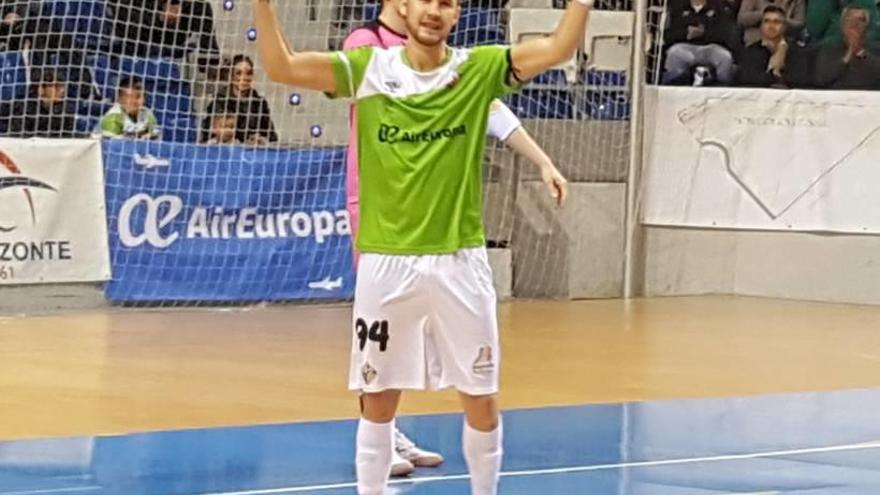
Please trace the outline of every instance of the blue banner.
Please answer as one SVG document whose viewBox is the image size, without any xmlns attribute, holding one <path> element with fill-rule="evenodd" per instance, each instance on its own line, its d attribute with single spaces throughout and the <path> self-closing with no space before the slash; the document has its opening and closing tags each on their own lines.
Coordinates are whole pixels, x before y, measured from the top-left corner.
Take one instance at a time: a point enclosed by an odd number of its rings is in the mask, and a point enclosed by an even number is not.
<svg viewBox="0 0 880 495">
<path fill-rule="evenodd" d="M 349 218 L 345 208 L 345 148 L 294 150 L 279 150 L 224 146 L 201 146 L 173 143 L 119 140 L 104 140 L 103 148 L 113 277 L 106 287 L 106 296 L 113 302 L 209 301 L 232 302 L 352 298 L 354 282 Z"/>
</svg>

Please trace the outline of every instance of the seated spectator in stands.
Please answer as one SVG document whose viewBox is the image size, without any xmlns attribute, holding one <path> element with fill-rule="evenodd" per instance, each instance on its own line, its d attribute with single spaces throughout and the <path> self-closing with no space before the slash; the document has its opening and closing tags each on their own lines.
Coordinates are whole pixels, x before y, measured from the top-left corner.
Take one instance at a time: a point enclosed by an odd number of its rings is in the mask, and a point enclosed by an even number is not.
<svg viewBox="0 0 880 495">
<path fill-rule="evenodd" d="M 8 136 L 25 138 L 32 137 L 72 138 L 81 136 L 76 131 L 76 109 L 74 104 L 66 98 L 66 81 L 59 72 L 53 69 L 34 70 L 32 77 L 31 95 L 25 100 L 16 102 L 6 108 L 7 132 Z"/>
<path fill-rule="evenodd" d="M 76 38 L 70 31 L 70 27 L 66 26 L 71 19 L 51 14 L 53 9 L 44 9 L 41 0 L 18 0 L 8 4 L 17 4 L 16 13 L 26 12 L 23 20 L 15 24 L 15 32 L 9 39 L 10 44 L 9 49 L 27 50 L 29 66 L 34 68 L 49 67 L 64 71 L 68 98 L 76 100 L 87 100 L 99 97 L 86 62 L 87 52 L 77 45 Z"/>
<path fill-rule="evenodd" d="M 869 27 L 871 23 L 871 17 L 868 10 L 858 6 L 849 6 L 844 9 L 842 16 L 842 31 L 843 45 L 829 44 L 822 47 L 817 58 L 816 69 L 816 82 L 819 87 L 835 89 L 852 90 L 859 90 L 880 89 L 880 58 L 868 50 Z"/>
<path fill-rule="evenodd" d="M 786 34 L 791 36 L 803 27 L 806 10 L 806 0 L 743 0 L 736 20 L 743 31 L 743 39 L 746 46 L 751 45 L 761 39 L 764 16 L 768 7 L 778 7 L 783 13 L 787 23 Z"/>
<path fill-rule="evenodd" d="M 871 44 L 880 40 L 880 16 L 875 0 L 808 0 L 805 26 L 811 41 L 823 44 L 842 42 L 841 17 L 843 10 L 850 6 L 864 8 L 870 16 L 870 23 L 868 29 L 868 39 Z"/>
<path fill-rule="evenodd" d="M 138 77 L 125 77 L 120 82 L 117 94 L 117 102 L 104 116 L 101 120 L 97 132 L 108 138 L 161 139 L 161 134 L 157 120 L 153 112 L 145 106 L 145 92 L 143 83 Z"/>
<path fill-rule="evenodd" d="M 254 65 L 251 59 L 245 55 L 237 55 L 231 62 L 228 87 L 221 90 L 207 108 L 208 115 L 213 115 L 217 108 L 227 108 L 236 115 L 236 138 L 239 142 L 255 145 L 260 145 L 277 142 L 278 136 L 271 118 L 270 109 L 267 101 L 253 87 Z M 206 124 L 205 129 L 210 127 Z"/>
<path fill-rule="evenodd" d="M 811 74 L 807 56 L 803 49 L 796 44 L 788 42 L 785 37 L 787 29 L 787 13 L 783 8 L 771 5 L 765 8 L 760 30 L 761 38 L 747 47 L 743 52 L 739 62 L 737 84 L 743 86 L 783 88 L 801 87 L 810 86 Z"/>
<path fill-rule="evenodd" d="M 127 55 L 143 57 L 165 57 L 179 59 L 194 51 L 198 51 L 203 54 L 220 54 L 214 30 L 213 9 L 207 0 L 108 0 L 108 5 L 113 13 L 114 34 L 121 43 L 121 51 Z"/>
<path fill-rule="evenodd" d="M 705 67 L 714 71 L 714 79 L 721 84 L 731 83 L 734 75 L 734 53 L 738 47 L 733 24 L 724 14 L 720 0 L 670 0 L 668 5 L 669 13 L 669 25 L 666 31 L 666 39 L 669 45 L 666 54 L 665 70 L 663 80 L 667 84 L 680 84 L 690 81 L 692 72 L 698 67 Z"/>
<path fill-rule="evenodd" d="M 25 34 L 28 19 L 39 13 L 40 5 L 40 1 L 28 0 L 0 0 L 0 51 L 16 51 L 25 48 L 24 44 Z"/>
<path fill-rule="evenodd" d="M 215 108 L 215 112 L 209 117 L 210 121 L 209 135 L 205 143 L 208 144 L 241 144 L 237 138 L 236 133 L 236 127 L 237 119 L 235 113 L 221 109 L 217 112 Z"/>
</svg>

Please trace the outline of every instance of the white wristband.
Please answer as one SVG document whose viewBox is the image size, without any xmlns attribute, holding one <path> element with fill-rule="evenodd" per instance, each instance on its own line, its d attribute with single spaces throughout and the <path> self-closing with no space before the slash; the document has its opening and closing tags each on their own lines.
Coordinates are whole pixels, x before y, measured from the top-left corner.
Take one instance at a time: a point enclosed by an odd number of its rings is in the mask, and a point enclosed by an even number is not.
<svg viewBox="0 0 880 495">
<path fill-rule="evenodd" d="M 594 6 L 594 1 L 596 0 L 574 0 L 576 1 L 582 5 L 586 7 L 591 8 Z"/>
</svg>

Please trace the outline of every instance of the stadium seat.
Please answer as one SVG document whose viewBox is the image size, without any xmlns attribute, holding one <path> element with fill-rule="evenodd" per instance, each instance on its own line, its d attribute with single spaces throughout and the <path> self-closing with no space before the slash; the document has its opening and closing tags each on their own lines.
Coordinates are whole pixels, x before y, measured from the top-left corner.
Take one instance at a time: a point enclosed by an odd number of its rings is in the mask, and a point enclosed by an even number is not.
<svg viewBox="0 0 880 495">
<path fill-rule="evenodd" d="M 545 90 L 526 89 L 507 98 L 507 104 L 520 119 L 559 119 L 570 120 L 574 118 L 574 102 L 570 91 L 564 90 Z"/>
<path fill-rule="evenodd" d="M 81 100 L 77 102 L 77 111 L 78 115 L 82 116 L 101 117 L 111 108 L 112 104 L 108 102 L 97 101 L 93 100 Z"/>
<path fill-rule="evenodd" d="M 192 101 L 190 97 L 183 95 L 170 94 L 157 92 L 149 95 L 147 99 L 148 106 L 157 112 L 182 113 L 188 114 L 192 113 Z"/>
<path fill-rule="evenodd" d="M 171 113 L 156 112 L 156 116 L 162 130 L 162 137 L 164 141 L 184 143 L 196 143 L 198 140 L 199 129 L 197 120 L 195 116 Z"/>
<path fill-rule="evenodd" d="M 579 110 L 579 118 L 591 120 L 629 120 L 630 116 L 630 102 L 627 93 L 620 91 L 611 91 L 607 92 L 595 91 L 589 91 L 581 102 Z"/>
<path fill-rule="evenodd" d="M 93 79 L 102 97 L 107 100 L 115 100 L 115 94 L 119 79 L 119 71 L 114 69 L 114 65 L 111 56 L 103 54 L 92 54 L 87 57 L 86 64 L 92 71 Z"/>
<path fill-rule="evenodd" d="M 99 117 L 88 115 L 77 114 L 75 118 L 76 131 L 80 133 L 87 134 L 93 133 L 96 129 L 101 118 Z"/>
<path fill-rule="evenodd" d="M 584 40 L 583 50 L 587 58 L 587 68 L 592 70 L 611 71 L 620 71 L 628 74 L 631 70 L 635 17 L 633 12 L 625 11 L 612 11 L 596 10 L 591 13 L 589 23 Z"/>
<path fill-rule="evenodd" d="M 187 95 L 171 94 L 160 92 L 148 93 L 147 106 L 153 110 L 163 131 L 163 139 L 167 141 L 192 143 L 197 141 L 198 131 L 198 122 L 196 117 L 193 113 L 192 99 Z"/>
<path fill-rule="evenodd" d="M 508 9 L 519 8 L 546 9 L 553 9 L 553 0 L 509 0 L 507 7 Z"/>
<path fill-rule="evenodd" d="M 129 74 L 138 76 L 146 82 L 150 82 L 154 85 L 168 85 L 180 81 L 182 77 L 182 73 L 180 67 L 177 62 L 168 59 L 154 58 L 120 57 L 120 71 L 125 74 Z"/>
<path fill-rule="evenodd" d="M 561 70 L 552 70 L 538 76 L 530 82 L 523 90 L 508 97 L 507 102 L 509 107 L 522 119 L 573 119 L 575 115 L 575 107 L 574 96 L 568 83 L 565 73 Z"/>
<path fill-rule="evenodd" d="M 459 23 L 450 36 L 450 45 L 455 46 L 473 46 L 503 43 L 504 39 L 500 25 L 500 11 L 496 9 L 474 8 L 464 8 Z"/>
<path fill-rule="evenodd" d="M 516 8 L 509 11 L 508 42 L 512 44 L 534 37 L 543 37 L 552 33 L 560 21 L 564 11 L 556 9 L 526 9 Z M 557 67 L 565 72 L 567 81 L 572 84 L 577 81 L 578 63 L 578 54 L 575 54 L 567 61 Z"/>
<path fill-rule="evenodd" d="M 374 20 L 378 19 L 381 9 L 380 4 L 376 3 L 367 3 L 362 5 L 362 11 L 360 19 L 365 22 L 370 22 Z"/>
<path fill-rule="evenodd" d="M 111 26 L 105 11 L 105 2 L 101 0 L 43 0 L 43 15 L 54 20 L 54 28 L 73 35 L 74 43 L 77 48 L 98 49 L 105 49 L 109 47 Z"/>
<path fill-rule="evenodd" d="M 189 98 L 192 93 L 190 84 L 182 79 L 182 75 L 180 67 L 176 62 L 165 59 L 149 59 L 130 57 L 113 57 L 102 54 L 88 56 L 87 63 L 93 71 L 94 80 L 102 95 L 106 99 L 114 101 L 120 78 L 124 76 L 136 76 L 142 79 L 148 94 L 164 94 L 177 95 Z"/>
<path fill-rule="evenodd" d="M 23 57 L 20 52 L 5 52 L 0 54 L 0 100 L 6 101 L 23 98 L 27 93 L 27 68 Z"/>
</svg>

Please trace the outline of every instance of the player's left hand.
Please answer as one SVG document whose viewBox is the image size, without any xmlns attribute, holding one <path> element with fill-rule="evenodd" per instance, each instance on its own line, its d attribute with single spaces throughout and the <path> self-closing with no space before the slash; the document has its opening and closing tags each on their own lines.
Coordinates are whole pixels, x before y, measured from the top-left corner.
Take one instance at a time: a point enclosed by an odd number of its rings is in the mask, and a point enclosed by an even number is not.
<svg viewBox="0 0 880 495">
<path fill-rule="evenodd" d="M 543 181 L 548 188 L 552 197 L 555 202 L 557 207 L 560 208 L 564 205 L 568 195 L 568 182 L 555 166 L 551 164 L 542 168 L 541 172 Z"/>
</svg>

